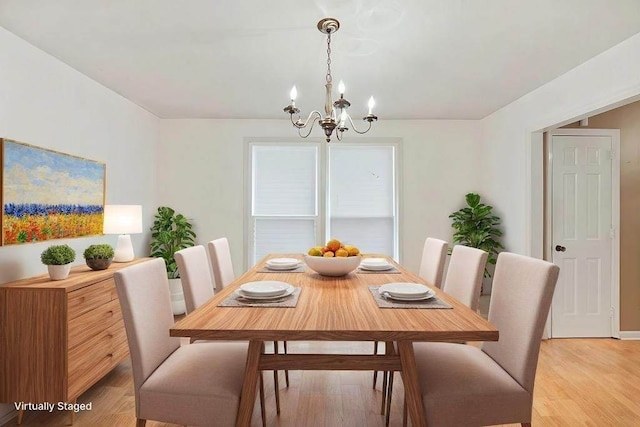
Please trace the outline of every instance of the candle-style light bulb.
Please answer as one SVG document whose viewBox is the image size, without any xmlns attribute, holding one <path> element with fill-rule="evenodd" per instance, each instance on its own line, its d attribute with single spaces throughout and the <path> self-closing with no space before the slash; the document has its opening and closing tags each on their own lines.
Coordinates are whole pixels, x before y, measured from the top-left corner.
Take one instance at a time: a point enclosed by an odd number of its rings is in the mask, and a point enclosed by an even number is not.
<svg viewBox="0 0 640 427">
<path fill-rule="evenodd" d="M 338 86 L 338 90 L 341 97 L 343 97 L 345 90 L 345 86 L 342 80 L 341 79 Z"/>
<path fill-rule="evenodd" d="M 290 92 L 291 104 L 291 106 L 295 107 L 295 100 L 297 96 L 297 90 L 296 88 L 294 84 Z"/>
<path fill-rule="evenodd" d="M 372 110 L 375 105 L 375 102 L 373 97 L 371 96 L 368 102 L 368 106 L 369 110 L 368 114 L 370 115 L 372 114 Z"/>
</svg>

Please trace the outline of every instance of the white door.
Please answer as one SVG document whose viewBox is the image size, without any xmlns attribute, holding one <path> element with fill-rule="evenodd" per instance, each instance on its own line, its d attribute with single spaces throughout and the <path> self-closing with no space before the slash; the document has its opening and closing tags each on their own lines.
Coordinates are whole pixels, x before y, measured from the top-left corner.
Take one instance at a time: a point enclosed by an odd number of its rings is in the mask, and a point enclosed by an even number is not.
<svg viewBox="0 0 640 427">
<path fill-rule="evenodd" d="M 552 157 L 552 244 L 553 262 L 560 267 L 560 274 L 553 299 L 551 330 L 552 337 L 612 337 L 612 264 L 614 228 L 612 220 L 612 183 L 613 135 L 560 135 L 551 133 L 550 138 Z"/>
</svg>

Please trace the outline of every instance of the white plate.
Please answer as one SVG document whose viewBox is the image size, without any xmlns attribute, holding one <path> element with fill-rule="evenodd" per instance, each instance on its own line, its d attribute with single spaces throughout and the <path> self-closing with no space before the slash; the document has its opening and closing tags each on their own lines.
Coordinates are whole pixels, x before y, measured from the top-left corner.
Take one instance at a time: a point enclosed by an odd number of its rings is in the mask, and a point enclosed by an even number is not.
<svg viewBox="0 0 640 427">
<path fill-rule="evenodd" d="M 280 296 L 286 292 L 291 285 L 287 283 L 278 281 L 258 281 L 254 282 L 249 282 L 241 285 L 239 288 L 244 296 L 259 297 L 265 297 Z"/>
<path fill-rule="evenodd" d="M 416 298 L 425 296 L 433 292 L 431 289 L 424 285 L 416 283 L 402 282 L 395 282 L 380 286 L 380 293 L 388 293 L 391 297 L 406 298 Z"/>
<path fill-rule="evenodd" d="M 285 266 L 294 265 L 299 263 L 301 262 L 297 259 L 293 258 L 275 258 L 267 261 L 266 264 L 270 266 Z"/>
<path fill-rule="evenodd" d="M 390 295 L 388 292 L 381 292 L 381 296 L 382 295 L 387 298 L 399 301 L 420 301 L 430 299 L 434 297 L 436 293 L 432 291 L 432 293 L 428 293 L 427 295 L 416 297 L 399 297 Z"/>
<path fill-rule="evenodd" d="M 361 265 L 374 266 L 389 265 L 389 262 L 384 258 L 365 258 L 361 260 Z"/>
<path fill-rule="evenodd" d="M 301 262 L 297 262 L 299 263 L 288 265 L 268 265 L 270 264 L 265 265 L 265 268 L 275 271 L 282 271 L 293 270 L 301 266 L 302 264 Z"/>
<path fill-rule="evenodd" d="M 285 297 L 293 294 L 296 288 L 290 285 L 289 284 L 289 288 L 283 293 L 278 295 L 272 296 L 252 296 L 245 294 L 242 290 L 238 289 L 235 292 L 236 295 L 241 297 L 245 299 L 256 300 L 273 300 Z"/>
<path fill-rule="evenodd" d="M 360 269 L 364 270 L 377 271 L 382 271 L 389 270 L 393 268 L 393 265 L 388 263 L 387 264 L 373 265 L 363 265 L 361 262 Z"/>
</svg>

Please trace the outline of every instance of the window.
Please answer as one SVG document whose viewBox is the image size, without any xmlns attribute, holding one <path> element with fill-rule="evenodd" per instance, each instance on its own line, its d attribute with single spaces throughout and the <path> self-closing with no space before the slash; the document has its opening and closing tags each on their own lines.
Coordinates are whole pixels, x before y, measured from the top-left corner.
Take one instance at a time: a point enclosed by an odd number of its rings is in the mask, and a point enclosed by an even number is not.
<svg viewBox="0 0 640 427">
<path fill-rule="evenodd" d="M 248 264 L 253 265 L 269 253 L 305 253 L 310 247 L 322 244 L 332 237 L 359 247 L 363 253 L 383 253 L 398 258 L 397 143 L 256 143 L 248 144 L 250 180 L 250 191 L 247 227 L 248 243 Z"/>
</svg>

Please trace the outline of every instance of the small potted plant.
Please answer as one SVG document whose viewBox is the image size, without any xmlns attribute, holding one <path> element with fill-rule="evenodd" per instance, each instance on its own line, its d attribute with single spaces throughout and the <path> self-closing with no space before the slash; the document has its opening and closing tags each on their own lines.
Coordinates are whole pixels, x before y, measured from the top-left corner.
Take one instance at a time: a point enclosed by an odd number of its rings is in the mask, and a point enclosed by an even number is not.
<svg viewBox="0 0 640 427">
<path fill-rule="evenodd" d="M 48 266 L 49 277 L 53 280 L 62 280 L 68 277 L 71 266 L 70 264 L 75 260 L 75 252 L 69 245 L 53 245 L 44 250 L 41 254 L 41 259 L 42 263 Z"/>
<path fill-rule="evenodd" d="M 86 263 L 92 270 L 102 270 L 107 269 L 111 265 L 114 255 L 114 251 L 113 247 L 107 244 L 95 244 L 89 246 L 83 253 Z"/>
</svg>

